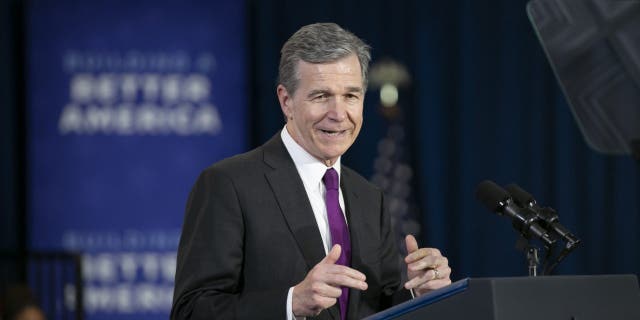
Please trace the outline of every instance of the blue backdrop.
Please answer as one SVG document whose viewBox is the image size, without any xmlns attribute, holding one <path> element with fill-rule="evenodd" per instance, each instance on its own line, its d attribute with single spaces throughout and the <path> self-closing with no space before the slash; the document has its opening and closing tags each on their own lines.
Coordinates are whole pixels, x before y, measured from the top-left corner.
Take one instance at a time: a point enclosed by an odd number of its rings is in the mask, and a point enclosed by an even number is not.
<svg viewBox="0 0 640 320">
<path fill-rule="evenodd" d="M 85 308 L 89 319 L 142 318 L 167 318 L 171 304 L 177 244 L 187 195 L 200 170 L 221 158 L 244 151 L 247 146 L 247 130 L 244 7 L 243 2 L 223 1 L 214 3 L 207 1 L 151 1 L 123 2 L 31 1 L 27 11 L 28 200 L 29 247 L 33 250 L 62 249 L 83 252 L 85 288 Z M 65 294 L 67 305 L 73 296 L 68 290 Z"/>
</svg>

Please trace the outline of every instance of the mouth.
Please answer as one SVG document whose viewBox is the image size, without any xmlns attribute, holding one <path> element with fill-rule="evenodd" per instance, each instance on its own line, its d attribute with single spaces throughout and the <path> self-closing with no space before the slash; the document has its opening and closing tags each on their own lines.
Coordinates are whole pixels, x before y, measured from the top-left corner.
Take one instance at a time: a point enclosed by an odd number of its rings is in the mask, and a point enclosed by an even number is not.
<svg viewBox="0 0 640 320">
<path fill-rule="evenodd" d="M 332 137 L 342 136 L 342 135 L 346 134 L 347 130 L 329 130 L 319 129 L 319 131 L 323 133 L 325 135 Z"/>
</svg>

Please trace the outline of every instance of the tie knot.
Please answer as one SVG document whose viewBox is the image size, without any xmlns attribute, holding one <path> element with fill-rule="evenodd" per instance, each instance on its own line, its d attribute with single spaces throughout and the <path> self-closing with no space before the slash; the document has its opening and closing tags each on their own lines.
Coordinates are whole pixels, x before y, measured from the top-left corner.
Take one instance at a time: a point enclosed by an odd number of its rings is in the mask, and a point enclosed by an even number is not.
<svg viewBox="0 0 640 320">
<path fill-rule="evenodd" d="M 336 170 L 332 168 L 329 168 L 325 173 L 322 180 L 327 190 L 337 190 L 338 188 L 338 175 Z"/>
</svg>

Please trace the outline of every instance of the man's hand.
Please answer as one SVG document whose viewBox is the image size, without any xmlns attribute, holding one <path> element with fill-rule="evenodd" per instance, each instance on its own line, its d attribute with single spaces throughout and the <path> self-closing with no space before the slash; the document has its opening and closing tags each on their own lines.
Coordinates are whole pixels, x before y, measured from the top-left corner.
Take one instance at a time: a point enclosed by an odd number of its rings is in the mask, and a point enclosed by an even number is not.
<svg viewBox="0 0 640 320">
<path fill-rule="evenodd" d="M 450 284 L 451 282 L 450 278 L 451 270 L 448 264 L 448 259 L 442 256 L 439 250 L 434 248 L 419 248 L 416 240 L 413 235 L 407 235 L 405 241 L 408 254 L 404 259 L 407 266 L 408 281 L 404 284 L 406 289 L 413 289 L 418 296 L 422 295 Z"/>
<path fill-rule="evenodd" d="M 317 316 L 321 311 L 330 307 L 336 303 L 342 292 L 340 287 L 344 286 L 361 290 L 366 290 L 368 286 L 365 281 L 366 277 L 363 273 L 345 266 L 335 264 L 341 253 L 341 249 L 340 245 L 334 245 L 331 250 L 324 259 L 317 264 L 307 275 L 305 279 L 294 287 L 292 295 L 292 310 L 295 316 Z"/>
</svg>

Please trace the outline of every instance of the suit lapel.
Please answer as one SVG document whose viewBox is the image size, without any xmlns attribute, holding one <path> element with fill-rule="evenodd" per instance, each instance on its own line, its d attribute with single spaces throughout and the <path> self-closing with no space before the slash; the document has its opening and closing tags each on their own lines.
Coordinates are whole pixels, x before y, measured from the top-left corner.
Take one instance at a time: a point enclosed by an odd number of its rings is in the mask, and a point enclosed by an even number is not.
<svg viewBox="0 0 640 320">
<path fill-rule="evenodd" d="M 360 250 L 362 241 L 365 234 L 362 228 L 365 225 L 362 220 L 363 216 L 361 212 L 362 205 L 360 203 L 361 200 L 357 193 L 357 189 L 353 184 L 353 180 L 350 175 L 350 172 L 343 167 L 341 171 L 341 185 L 346 209 L 351 241 L 351 253 L 352 251 L 351 266 L 353 269 L 360 270 L 363 264 Z M 348 319 L 356 319 L 358 315 L 358 308 L 361 294 L 360 290 L 350 289 L 349 296 Z"/>
<path fill-rule="evenodd" d="M 295 166 L 282 141 L 279 132 L 264 145 L 264 162 L 274 169 L 270 172 L 266 173 L 265 176 L 272 190 L 291 233 L 292 233 L 304 258 L 309 270 L 326 256 L 321 236 L 304 186 Z M 318 319 L 331 319 L 340 320 L 338 305 L 336 304 L 318 316 Z M 352 220 L 348 217 L 353 209 L 346 203 L 355 202 L 355 193 L 349 195 L 343 190 L 347 215 L 350 225 Z M 349 309 L 355 312 L 360 293 L 356 290 L 350 290 L 350 296 Z M 352 243 L 352 258 L 357 255 L 356 245 Z M 360 215 L 356 213 L 357 218 L 353 222 L 354 226 L 359 224 Z M 349 318 L 353 318 L 355 314 L 350 311 Z"/>
<path fill-rule="evenodd" d="M 306 192 L 293 162 L 285 148 L 279 133 L 264 145 L 264 161 L 275 170 L 265 174 L 287 224 L 297 243 L 302 253 L 309 270 L 325 257 L 324 248 L 319 230 Z"/>
</svg>

